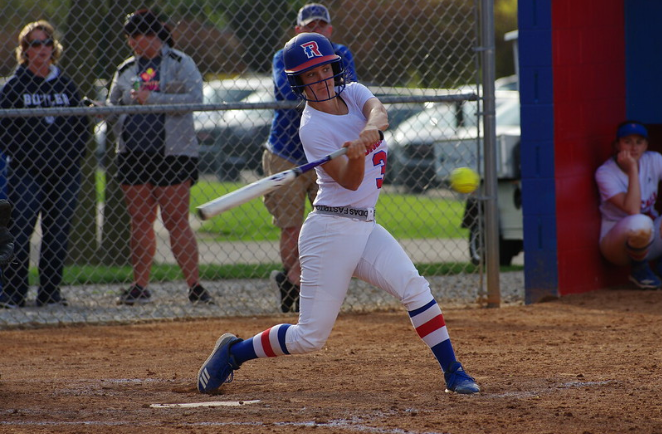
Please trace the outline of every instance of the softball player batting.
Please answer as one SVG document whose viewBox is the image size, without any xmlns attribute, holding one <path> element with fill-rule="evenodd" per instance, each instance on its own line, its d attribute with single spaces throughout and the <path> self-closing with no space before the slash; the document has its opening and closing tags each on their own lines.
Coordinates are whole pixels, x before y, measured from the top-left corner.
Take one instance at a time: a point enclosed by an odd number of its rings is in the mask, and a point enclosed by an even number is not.
<svg viewBox="0 0 662 434">
<path fill-rule="evenodd" d="M 303 225 L 299 241 L 300 259 L 302 267 L 299 320 L 297 324 L 279 324 L 243 341 L 228 332 L 219 338 L 211 354 L 203 364 L 198 373 L 198 390 L 203 393 L 210 393 L 232 379 L 233 372 L 250 359 L 306 353 L 321 349 L 328 338 L 345 297 L 351 277 L 357 277 L 390 293 L 403 303 L 418 334 L 431 349 L 443 370 L 447 390 L 465 394 L 478 393 L 479 388 L 474 379 L 465 373 L 461 364 L 456 360 L 441 310 L 430 291 L 429 284 L 418 272 L 398 242 L 381 226 L 375 222 L 375 207 L 382 184 L 387 157 L 387 148 L 380 133 L 388 127 L 388 117 L 383 105 L 365 86 L 357 83 L 346 84 L 341 60 L 326 37 L 315 33 L 300 33 L 284 46 L 285 70 L 293 91 L 306 102 L 300 125 L 300 135 L 308 161 L 319 159 L 342 146 L 347 148 L 347 154 L 316 168 L 319 190 L 313 209 Z"/>
<path fill-rule="evenodd" d="M 613 264 L 621 266 L 631 265 L 631 273 L 629 278 L 634 284 L 643 289 L 656 289 L 662 287 L 662 282 L 658 275 L 662 275 L 662 240 L 661 229 L 662 219 L 655 208 L 659 182 L 662 178 L 662 155 L 656 152 L 648 151 L 648 132 L 644 125 L 635 121 L 625 121 L 618 126 L 614 145 L 614 155 L 597 169 L 595 176 L 601 199 L 600 210 L 602 215 L 600 241 L 600 249 L 604 257 Z M 650 269 L 648 261 L 658 259 L 656 270 L 657 275 Z"/>
</svg>

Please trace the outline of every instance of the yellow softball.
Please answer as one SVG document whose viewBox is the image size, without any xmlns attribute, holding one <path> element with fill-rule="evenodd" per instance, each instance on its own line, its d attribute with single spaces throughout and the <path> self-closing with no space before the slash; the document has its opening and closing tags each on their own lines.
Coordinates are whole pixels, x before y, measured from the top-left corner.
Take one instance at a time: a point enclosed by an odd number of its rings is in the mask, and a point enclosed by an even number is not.
<svg viewBox="0 0 662 434">
<path fill-rule="evenodd" d="M 452 189 L 460 193 L 465 193 L 463 194 L 471 193 L 477 189 L 480 184 L 480 177 L 474 170 L 468 167 L 461 167 L 453 170 L 450 176 L 450 184 Z"/>
</svg>

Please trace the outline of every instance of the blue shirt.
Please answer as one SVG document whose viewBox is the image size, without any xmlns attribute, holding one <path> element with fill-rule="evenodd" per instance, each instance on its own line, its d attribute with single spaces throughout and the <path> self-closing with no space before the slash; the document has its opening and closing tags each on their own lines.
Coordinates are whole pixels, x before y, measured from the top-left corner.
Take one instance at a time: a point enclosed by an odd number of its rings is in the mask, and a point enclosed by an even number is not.
<svg viewBox="0 0 662 434">
<path fill-rule="evenodd" d="M 269 138 L 266 147 L 273 153 L 297 165 L 305 164 L 307 160 L 298 133 L 303 105 L 295 109 L 276 109 L 272 124 Z M 276 101 L 295 101 L 299 99 L 291 89 L 284 70 L 283 50 L 281 49 L 274 54 L 272 66 L 272 72 L 274 84 L 274 92 Z M 333 44 L 335 53 L 341 57 L 344 65 L 346 82 L 356 82 L 357 78 L 352 54 L 348 48 L 339 44 Z"/>
</svg>

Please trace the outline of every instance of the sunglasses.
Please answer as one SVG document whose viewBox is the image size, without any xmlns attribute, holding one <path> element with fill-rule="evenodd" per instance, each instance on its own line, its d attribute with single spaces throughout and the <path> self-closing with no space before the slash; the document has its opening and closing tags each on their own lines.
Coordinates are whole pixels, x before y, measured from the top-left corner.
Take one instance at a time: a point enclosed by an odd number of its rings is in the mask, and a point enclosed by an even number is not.
<svg viewBox="0 0 662 434">
<path fill-rule="evenodd" d="M 28 44 L 31 47 L 35 47 L 44 45 L 49 47 L 53 47 L 54 43 L 53 39 L 48 38 L 50 39 L 40 40 L 36 39 L 36 40 L 29 41 Z"/>
</svg>

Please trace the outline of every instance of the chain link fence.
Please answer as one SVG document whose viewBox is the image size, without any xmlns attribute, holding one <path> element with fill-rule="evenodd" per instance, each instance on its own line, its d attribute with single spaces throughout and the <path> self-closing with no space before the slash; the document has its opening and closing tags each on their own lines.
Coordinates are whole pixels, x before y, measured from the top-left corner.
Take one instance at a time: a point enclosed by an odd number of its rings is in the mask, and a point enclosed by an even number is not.
<svg viewBox="0 0 662 434">
<path fill-rule="evenodd" d="M 126 14 L 147 6 L 171 27 L 175 47 L 193 58 L 203 78 L 203 104 L 56 108 L 47 99 L 27 110 L 3 110 L 0 119 L 70 115 L 90 118 L 79 199 L 70 237 L 62 290 L 70 306 L 35 307 L 33 303 L 39 283 L 37 268 L 42 233 L 38 223 L 31 239 L 30 291 L 26 308 L 0 310 L 0 325 L 80 323 L 279 313 L 277 296 L 267 279 L 271 270 L 281 268 L 278 243 L 279 234 L 261 200 L 255 200 L 204 223 L 196 217 L 194 207 L 263 176 L 260 157 L 271 126 L 274 108 L 288 105 L 274 102 L 271 69 L 272 54 L 294 35 L 297 11 L 304 1 L 262 0 L 172 0 L 142 3 L 120 0 L 102 2 L 6 0 L 0 7 L 0 75 L 5 83 L 17 67 L 15 50 L 19 32 L 28 23 L 44 18 L 53 24 L 64 51 L 57 65 L 76 83 L 81 96 L 104 102 L 112 78 L 119 65 L 132 54 L 122 30 Z M 479 114 L 478 1 L 452 0 L 416 0 L 407 2 L 387 0 L 332 0 L 324 2 L 332 15 L 333 41 L 348 46 L 354 55 L 358 78 L 388 105 L 391 127 L 387 134 L 389 162 L 379 206 L 379 222 L 395 235 L 431 282 L 434 294 L 442 301 L 482 297 L 482 274 L 471 265 L 468 228 L 462 226 L 467 197 L 451 191 L 446 183 L 451 168 L 479 165 Z M 189 303 L 186 283 L 171 252 L 169 235 L 159 217 L 156 222 L 157 246 L 150 284 L 154 302 L 143 306 L 117 306 L 114 299 L 133 282 L 129 244 L 129 220 L 121 189 L 116 180 L 116 139 L 106 120 L 110 114 L 131 113 L 141 109 L 146 112 L 194 111 L 195 131 L 199 144 L 199 180 L 192 189 L 190 221 L 198 242 L 201 281 L 217 301 L 215 306 L 200 306 Z M 388 294 L 354 281 L 343 309 L 351 311 L 398 308 Z M 7 178 L 6 158 L 2 158 L 2 180 Z M 456 139 L 463 134 L 472 138 L 469 142 Z"/>
</svg>

